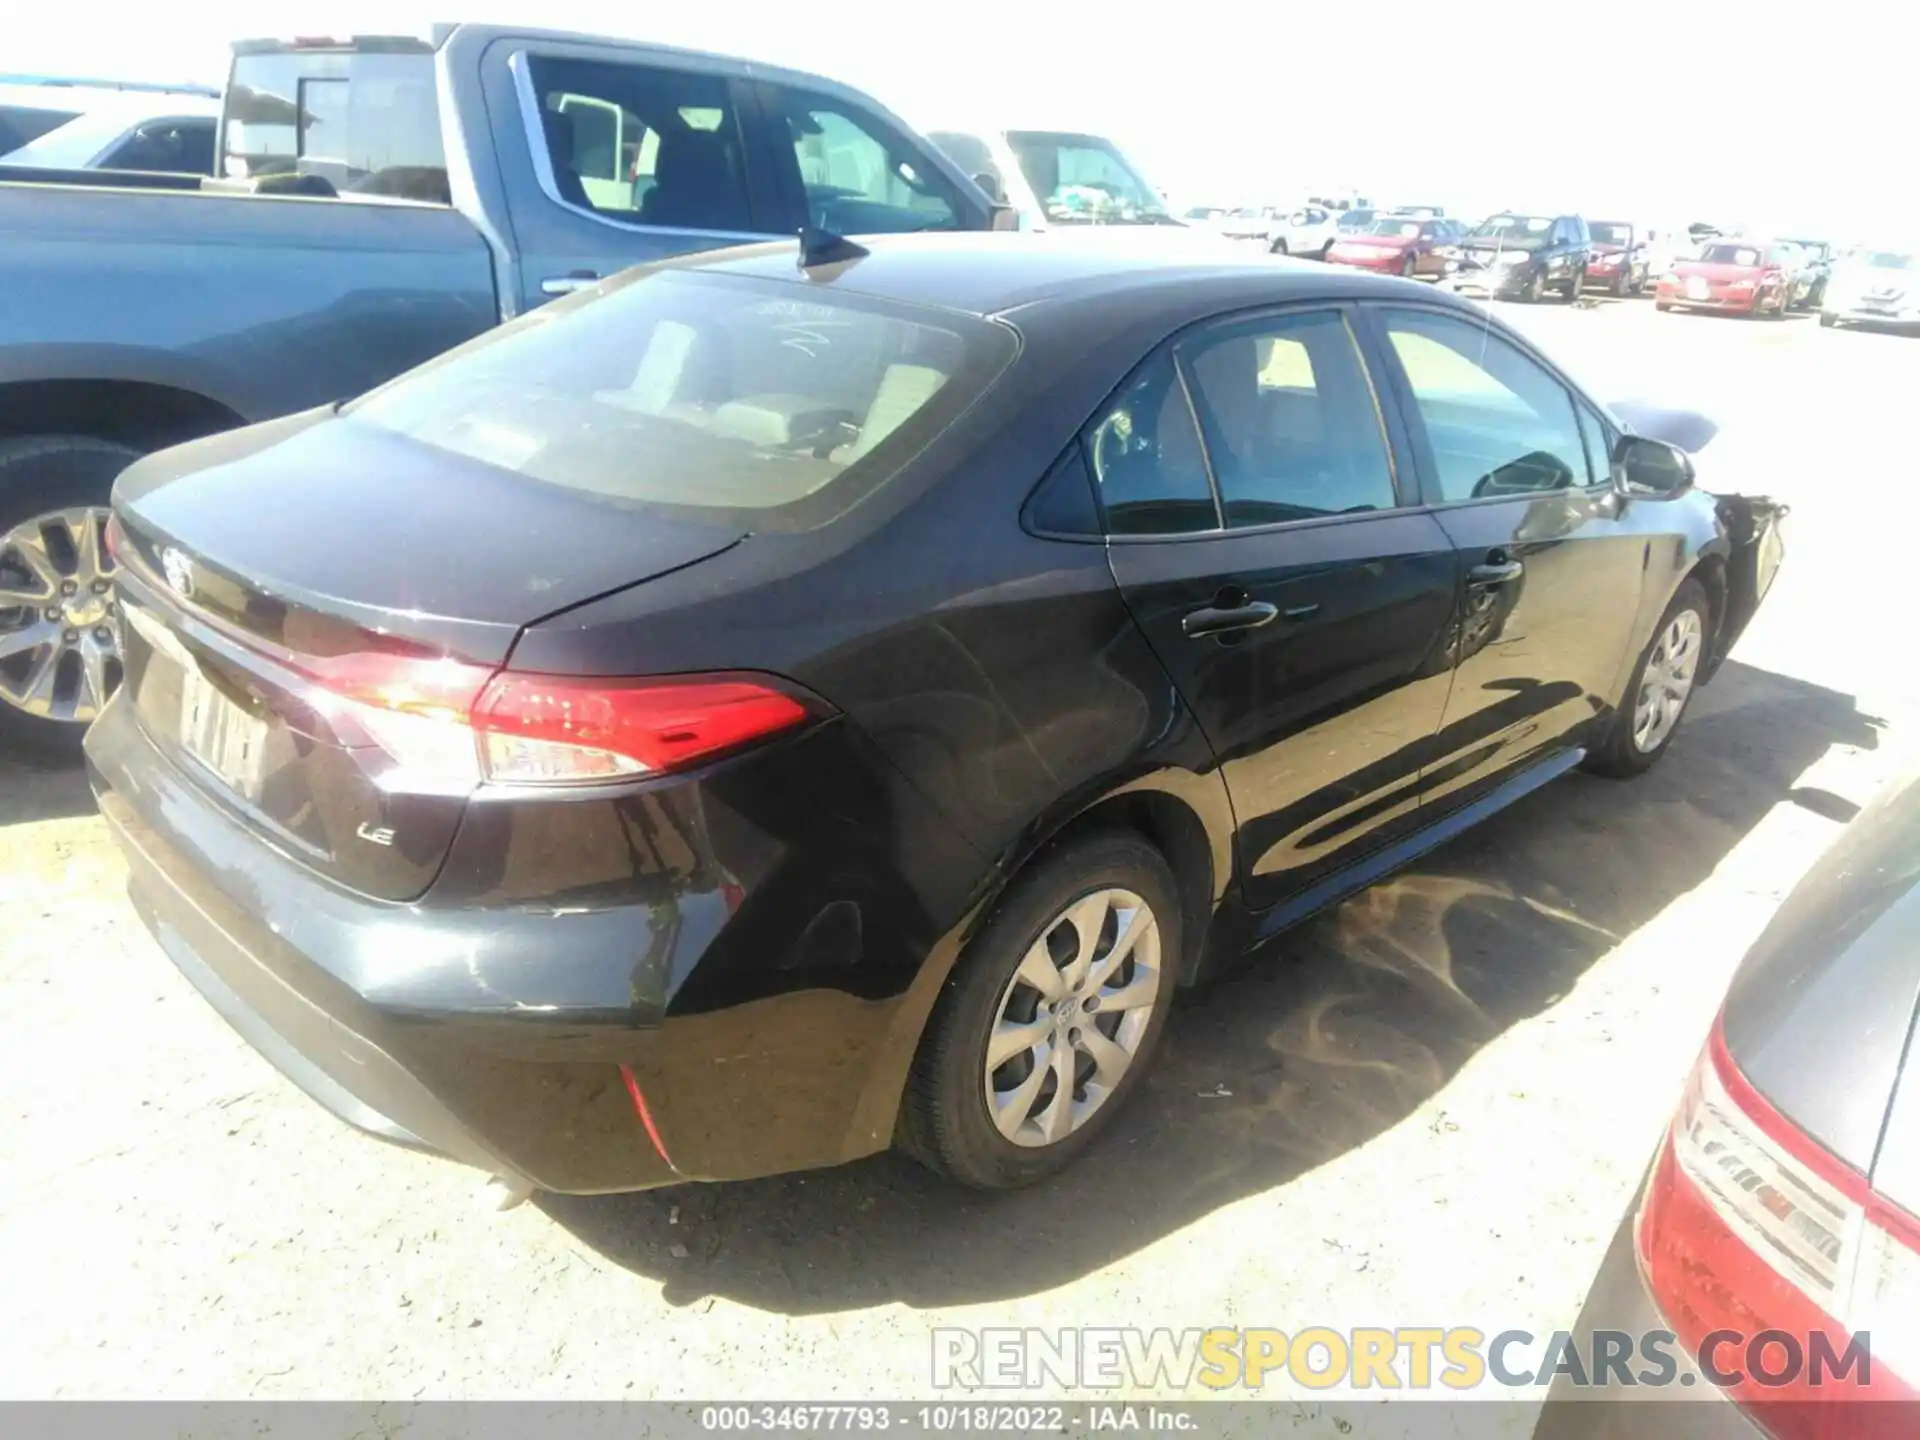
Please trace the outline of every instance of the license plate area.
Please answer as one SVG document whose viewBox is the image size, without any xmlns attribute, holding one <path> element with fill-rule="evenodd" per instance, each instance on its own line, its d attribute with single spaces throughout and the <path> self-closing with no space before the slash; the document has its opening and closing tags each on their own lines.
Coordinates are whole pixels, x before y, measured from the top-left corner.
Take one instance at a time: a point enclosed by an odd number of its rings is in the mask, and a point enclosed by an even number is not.
<svg viewBox="0 0 1920 1440">
<path fill-rule="evenodd" d="M 181 670 L 179 735 L 182 748 L 243 799 L 257 803 L 261 796 L 266 769 L 265 760 L 269 728 L 265 720 L 232 698 L 195 663 L 188 662 Z"/>
<path fill-rule="evenodd" d="M 1708 284 L 1704 279 L 1697 277 L 1690 277 L 1686 284 L 1686 293 L 1689 298 L 1698 299 L 1709 299 L 1710 289 Z"/>
</svg>

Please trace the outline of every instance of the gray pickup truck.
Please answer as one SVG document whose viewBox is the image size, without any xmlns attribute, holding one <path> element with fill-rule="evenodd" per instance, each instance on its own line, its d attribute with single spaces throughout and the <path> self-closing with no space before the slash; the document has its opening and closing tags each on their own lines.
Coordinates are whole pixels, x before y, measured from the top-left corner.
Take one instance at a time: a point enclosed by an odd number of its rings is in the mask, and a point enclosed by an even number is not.
<svg viewBox="0 0 1920 1440">
<path fill-rule="evenodd" d="M 816 77 L 684 50 L 496 26 L 438 28 L 431 37 L 237 43 L 222 110 L 215 177 L 0 168 L 0 698 L 7 738 L 59 743 L 79 732 L 119 682 L 104 508 L 115 475 L 141 453 L 219 430 L 349 398 L 515 315 L 637 263 L 812 229 L 844 235 L 918 230 L 1011 228 L 1015 222 L 933 146 L 864 94 Z"/>
</svg>

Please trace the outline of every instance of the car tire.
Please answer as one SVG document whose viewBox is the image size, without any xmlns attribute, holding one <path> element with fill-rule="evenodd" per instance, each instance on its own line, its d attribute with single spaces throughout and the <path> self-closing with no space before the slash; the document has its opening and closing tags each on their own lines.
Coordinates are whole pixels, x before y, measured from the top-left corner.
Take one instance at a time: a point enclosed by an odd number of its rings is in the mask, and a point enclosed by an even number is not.
<svg viewBox="0 0 1920 1440">
<path fill-rule="evenodd" d="M 1663 300 L 1656 299 L 1654 303 L 1655 310 L 1659 312 L 1669 312 L 1673 308 L 1670 302 Z"/>
<path fill-rule="evenodd" d="M 1399 271 L 1401 277 L 1411 279 L 1415 277 L 1418 263 L 1416 257 L 1410 254 L 1403 258 Z"/>
<path fill-rule="evenodd" d="M 1270 254 L 1285 256 L 1290 254 L 1288 243 L 1285 237 L 1279 237 L 1272 240 L 1270 244 Z"/>
<path fill-rule="evenodd" d="M 1839 323 L 1836 316 L 1831 312 L 1823 311 L 1819 317 L 1819 323 L 1822 328 L 1835 328 Z"/>
<path fill-rule="evenodd" d="M 929 1167 L 975 1189 L 1011 1189 L 1041 1180 L 1066 1166 L 1105 1130 L 1146 1071 L 1165 1028 L 1183 948 L 1177 885 L 1165 860 L 1154 847 L 1132 832 L 1100 830 L 1047 851 L 1011 885 L 990 921 L 968 945 L 943 988 L 914 1061 L 902 1103 L 900 1138 L 904 1149 Z M 1089 979 L 1125 933 L 1135 936 L 1125 959 L 1089 996 L 1151 984 L 1150 1004 L 1123 1009 L 1069 1008 L 1076 957 L 1088 960 L 1081 976 Z M 998 1067 L 988 1069 L 989 1043 L 996 1031 L 1038 1027 L 1035 1044 L 1008 1052 Z M 1128 1057 L 1110 1086 L 1099 1086 L 1094 1050 L 1110 1058 L 1117 1051 Z M 1074 1070 L 1068 1105 L 1061 1110 L 1058 1060 L 1063 1049 Z M 1025 977 L 1058 969 L 1048 982 L 1063 986 L 1052 1002 Z M 1098 914 L 1101 924 L 1091 940 L 1079 939 L 1088 917 Z M 1131 930 L 1126 929 L 1126 899 L 1137 901 Z M 1085 1032 L 1099 1033 L 1105 1045 L 1088 1046 Z M 1008 1097 L 997 1112 L 989 1093 Z M 1054 1124 L 1064 1127 L 1057 1139 L 1047 1137 Z M 1142 907 L 1150 926 L 1139 928 Z"/>
<path fill-rule="evenodd" d="M 1623 267 L 1614 278 L 1612 286 L 1612 293 L 1615 298 L 1624 299 L 1632 292 L 1628 267 Z"/>
<path fill-rule="evenodd" d="M 1668 749 L 1697 690 L 1712 639 L 1712 612 L 1705 589 L 1695 578 L 1683 581 L 1641 654 L 1624 693 L 1601 739 L 1583 763 L 1590 772 L 1612 778 L 1629 778 L 1648 771 Z M 1642 729 L 1641 699 L 1653 667 L 1660 664 L 1668 678 L 1674 677 L 1673 662 L 1661 657 L 1673 648 L 1677 626 L 1680 634 L 1691 634 L 1691 658 L 1686 672 L 1685 687 L 1670 718 L 1665 718 L 1661 727 Z"/>
<path fill-rule="evenodd" d="M 1579 300 L 1586 278 L 1586 269 L 1583 265 L 1572 274 L 1563 292 L 1563 299 L 1569 304 L 1576 304 Z"/>
<path fill-rule="evenodd" d="M 1536 304 L 1542 301 L 1544 293 L 1544 282 L 1540 272 L 1535 270 L 1528 281 L 1523 294 L 1527 303 Z"/>
<path fill-rule="evenodd" d="M 74 540 L 81 525 L 103 523 L 114 480 L 141 452 L 124 445 L 87 436 L 48 435 L 0 441 L 0 593 L 42 588 L 24 560 L 20 541 L 33 536 L 61 574 L 78 578 L 78 602 L 87 603 L 93 580 L 108 581 L 112 567 L 101 546 L 90 575 L 80 574 L 88 567 Z M 76 752 L 88 720 L 55 718 L 25 709 L 25 701 L 46 658 L 46 646 L 0 658 L 0 746 L 63 754 Z M 45 621 L 31 606 L 0 606 L 0 649 L 9 635 Z M 63 700 L 75 695 L 82 658 L 55 660 Z M 112 644 L 113 665 L 102 668 L 109 691 L 117 677 L 118 647 Z M 45 595 L 46 609 L 65 609 L 59 594 Z M 95 643 L 82 626 L 80 643 L 89 651 Z M 111 616 L 103 617 L 98 627 L 112 633 Z M 76 628 L 63 625 L 61 635 L 74 634 Z"/>
<path fill-rule="evenodd" d="M 1320 262 L 1325 263 L 1329 262 L 1331 250 L 1335 242 L 1329 239 L 1322 247 L 1318 253 L 1318 258 Z"/>
</svg>

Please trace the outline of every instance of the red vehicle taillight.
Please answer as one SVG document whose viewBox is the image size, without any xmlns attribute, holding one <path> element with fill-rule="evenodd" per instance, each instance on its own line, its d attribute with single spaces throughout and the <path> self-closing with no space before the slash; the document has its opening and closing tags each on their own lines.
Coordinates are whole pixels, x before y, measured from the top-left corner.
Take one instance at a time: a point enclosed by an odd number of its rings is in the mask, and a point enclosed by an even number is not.
<svg viewBox="0 0 1920 1440">
<path fill-rule="evenodd" d="M 1679 1340 L 1695 1354 L 1718 1331 L 1726 1334 L 1702 1360 L 1722 1374 L 1745 1374 L 1729 1391 L 1781 1440 L 1830 1440 L 1912 1434 L 1913 1407 L 1871 1402 L 1920 1398 L 1909 1378 L 1920 1374 L 1920 1250 L 1915 1220 L 1872 1192 L 1865 1177 L 1829 1153 L 1774 1109 L 1740 1074 L 1717 1026 L 1696 1067 L 1648 1187 L 1637 1229 L 1638 1256 L 1651 1293 Z M 1867 1362 L 1838 1377 L 1835 1364 L 1816 1364 L 1817 1353 L 1845 1361 L 1856 1334 L 1867 1336 Z M 1792 1339 L 1769 1341 L 1755 1353 L 1756 1338 L 1770 1331 Z"/>
<path fill-rule="evenodd" d="M 396 783 L 436 790 L 469 788 L 483 781 L 521 785 L 567 785 L 624 780 L 680 770 L 799 726 L 813 713 L 792 695 L 750 677 L 727 675 L 641 679 L 574 677 L 499 671 L 453 659 L 358 654 L 302 659 L 293 662 L 318 682 L 326 704 L 351 711 L 351 719 L 397 762 Z"/>
</svg>

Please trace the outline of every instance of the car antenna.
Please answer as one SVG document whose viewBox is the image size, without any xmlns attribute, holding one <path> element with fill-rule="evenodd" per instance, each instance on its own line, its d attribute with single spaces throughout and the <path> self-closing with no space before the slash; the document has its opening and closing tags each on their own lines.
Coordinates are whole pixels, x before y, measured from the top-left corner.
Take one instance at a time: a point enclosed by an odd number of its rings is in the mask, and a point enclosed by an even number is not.
<svg viewBox="0 0 1920 1440">
<path fill-rule="evenodd" d="M 811 226 L 802 226 L 798 232 L 800 250 L 797 267 L 805 273 L 817 268 L 848 265 L 871 254 L 868 249 L 838 234 Z M 816 277 L 826 279 L 832 276 Z"/>
</svg>

